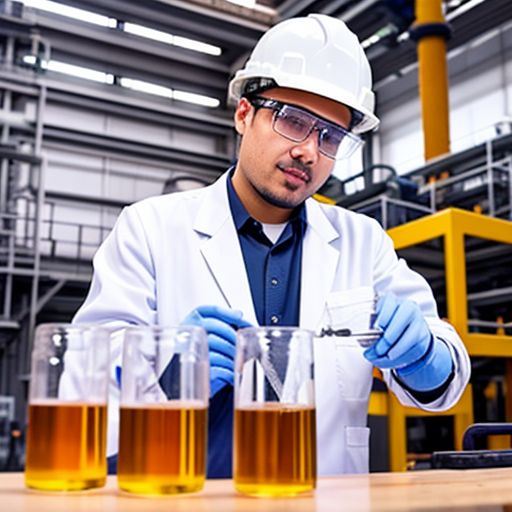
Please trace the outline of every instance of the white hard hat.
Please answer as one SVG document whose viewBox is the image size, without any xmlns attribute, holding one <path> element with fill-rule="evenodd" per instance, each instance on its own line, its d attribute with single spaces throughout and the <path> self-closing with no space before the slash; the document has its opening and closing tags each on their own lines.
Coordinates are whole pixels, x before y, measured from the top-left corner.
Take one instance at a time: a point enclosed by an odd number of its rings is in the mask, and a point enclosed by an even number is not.
<svg viewBox="0 0 512 512">
<path fill-rule="evenodd" d="M 361 113 L 352 124 L 352 133 L 362 133 L 378 127 L 379 120 L 374 114 L 374 94 L 372 90 L 371 70 L 366 56 L 355 34 L 349 30 L 343 21 L 326 15 L 310 14 L 310 16 L 286 20 L 269 29 L 258 42 L 244 68 L 237 72 L 229 85 L 229 97 L 238 100 L 243 94 L 247 94 L 246 84 L 260 78 L 263 85 L 259 90 L 278 86 L 296 89 L 316 94 L 346 105 L 353 111 Z"/>
</svg>

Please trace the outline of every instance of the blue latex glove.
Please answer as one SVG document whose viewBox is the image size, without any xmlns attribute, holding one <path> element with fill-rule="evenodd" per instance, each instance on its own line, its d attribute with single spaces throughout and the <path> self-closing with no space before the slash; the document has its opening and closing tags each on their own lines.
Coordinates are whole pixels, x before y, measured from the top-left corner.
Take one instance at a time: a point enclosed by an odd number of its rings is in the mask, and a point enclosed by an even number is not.
<svg viewBox="0 0 512 512">
<path fill-rule="evenodd" d="M 446 344 L 433 336 L 417 304 L 408 300 L 401 301 L 394 295 L 390 293 L 382 296 L 377 305 L 377 315 L 375 323 L 384 331 L 381 338 L 372 346 L 365 351 L 364 355 L 373 365 L 382 369 L 393 369 L 401 381 L 413 390 L 422 391 L 428 391 L 436 389 L 446 382 L 452 371 L 453 365 L 451 354 Z"/>
<path fill-rule="evenodd" d="M 208 335 L 208 341 L 210 360 L 210 396 L 214 396 L 218 391 L 228 384 L 233 386 L 234 380 L 234 363 L 236 340 L 236 329 L 250 326 L 252 325 L 242 318 L 242 312 L 237 310 L 229 309 L 211 305 L 203 305 L 193 310 L 183 321 L 181 325 L 194 325 L 203 327 L 206 331 Z"/>
</svg>

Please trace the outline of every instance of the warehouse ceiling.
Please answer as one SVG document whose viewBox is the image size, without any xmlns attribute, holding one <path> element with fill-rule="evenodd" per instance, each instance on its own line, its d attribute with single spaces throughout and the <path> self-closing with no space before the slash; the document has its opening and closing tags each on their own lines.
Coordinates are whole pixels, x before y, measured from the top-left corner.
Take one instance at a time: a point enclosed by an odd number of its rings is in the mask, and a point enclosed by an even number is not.
<svg viewBox="0 0 512 512">
<path fill-rule="evenodd" d="M 101 69 L 116 76 L 128 76 L 147 80 L 178 89 L 217 97 L 225 106 L 227 81 L 231 75 L 243 64 L 255 42 L 268 27 L 281 19 L 318 12 L 340 17 L 356 32 L 365 46 L 371 62 L 376 83 L 400 71 L 416 61 L 416 46 L 407 36 L 407 29 L 414 20 L 413 0 L 262 0 L 253 8 L 242 6 L 232 2 L 243 2 L 248 0 L 144 0 L 60 0 L 64 4 L 115 18 L 120 23 L 131 23 L 179 36 L 194 39 L 220 48 L 221 56 L 210 55 L 147 40 L 125 32 L 104 27 L 90 26 L 48 12 L 38 11 L 36 24 L 41 36 L 49 41 L 52 49 L 52 58 Z M 454 33 L 448 44 L 450 49 L 457 47 L 512 18 L 512 2 L 508 0 L 450 0 L 446 5 L 446 14 Z"/>
</svg>

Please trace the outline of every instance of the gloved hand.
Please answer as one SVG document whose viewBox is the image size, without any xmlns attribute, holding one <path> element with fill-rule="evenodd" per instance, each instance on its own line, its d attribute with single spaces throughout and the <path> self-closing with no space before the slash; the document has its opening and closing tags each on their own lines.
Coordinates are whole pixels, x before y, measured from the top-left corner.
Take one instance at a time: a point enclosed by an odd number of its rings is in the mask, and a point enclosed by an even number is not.
<svg viewBox="0 0 512 512">
<path fill-rule="evenodd" d="M 419 391 L 428 391 L 436 389 L 446 382 L 452 371 L 453 365 L 451 354 L 446 344 L 433 336 L 417 304 L 408 300 L 400 301 L 394 294 L 390 293 L 383 296 L 377 304 L 377 317 L 375 322 L 383 331 L 381 338 L 372 346 L 365 351 L 364 355 L 373 365 L 382 369 L 394 369 L 399 379 L 411 389 Z"/>
<path fill-rule="evenodd" d="M 208 341 L 210 360 L 210 396 L 214 396 L 218 391 L 228 384 L 233 385 L 234 381 L 234 364 L 236 337 L 236 329 L 251 326 L 251 324 L 243 319 L 241 311 L 210 305 L 203 305 L 193 310 L 184 320 L 182 324 L 201 326 L 205 329 L 208 335 Z"/>
</svg>

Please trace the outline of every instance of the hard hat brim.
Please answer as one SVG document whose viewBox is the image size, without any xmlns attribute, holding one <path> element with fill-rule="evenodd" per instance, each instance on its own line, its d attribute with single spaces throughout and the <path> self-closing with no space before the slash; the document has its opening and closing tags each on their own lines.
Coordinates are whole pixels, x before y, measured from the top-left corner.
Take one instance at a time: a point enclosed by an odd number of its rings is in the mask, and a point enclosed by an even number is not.
<svg viewBox="0 0 512 512">
<path fill-rule="evenodd" d="M 257 76 L 242 69 L 237 72 L 229 85 L 229 99 L 236 102 L 241 96 L 244 83 L 251 78 L 270 78 L 274 80 L 279 87 L 285 87 L 303 91 L 318 95 L 342 104 L 361 113 L 363 117 L 361 121 L 352 129 L 352 133 L 359 134 L 376 129 L 380 122 L 378 118 L 372 113 L 374 100 L 373 92 L 367 89 L 360 94 L 365 96 L 362 100 L 324 81 L 314 78 L 303 76 L 298 79 L 297 75 L 292 75 L 280 72 L 274 72 L 266 76 L 260 73 Z M 320 95 L 318 91 L 323 91 Z"/>
</svg>

